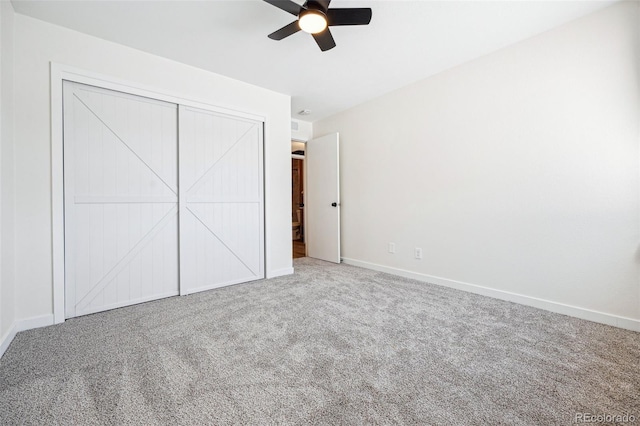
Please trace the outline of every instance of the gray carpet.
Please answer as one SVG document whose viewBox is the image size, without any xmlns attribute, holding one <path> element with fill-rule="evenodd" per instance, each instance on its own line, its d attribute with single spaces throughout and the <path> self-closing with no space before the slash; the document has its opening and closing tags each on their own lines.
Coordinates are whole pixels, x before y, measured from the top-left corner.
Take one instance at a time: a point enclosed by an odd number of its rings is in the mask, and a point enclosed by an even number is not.
<svg viewBox="0 0 640 426">
<path fill-rule="evenodd" d="M 640 424 L 640 334 L 501 301 L 345 265 L 334 265 L 308 259 L 297 259 L 295 275 L 229 287 L 185 297 L 177 297 L 70 320 L 60 325 L 19 333 L 0 362 L 0 424 L 408 424 L 477 425 L 493 424 L 572 425 L 576 413 L 633 415 Z"/>
</svg>

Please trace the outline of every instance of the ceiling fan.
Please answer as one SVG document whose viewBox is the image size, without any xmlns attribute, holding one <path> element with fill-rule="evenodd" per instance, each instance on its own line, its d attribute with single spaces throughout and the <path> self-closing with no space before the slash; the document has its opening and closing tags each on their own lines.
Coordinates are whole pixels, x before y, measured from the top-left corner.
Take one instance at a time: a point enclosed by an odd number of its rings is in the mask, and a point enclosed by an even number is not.
<svg viewBox="0 0 640 426">
<path fill-rule="evenodd" d="M 297 17 L 297 20 L 272 33 L 268 37 L 274 40 L 281 40 L 301 30 L 311 34 L 322 51 L 326 51 L 334 48 L 336 44 L 328 27 L 333 26 L 356 25 L 366 25 L 370 23 L 373 11 L 369 8 L 329 8 L 330 0 L 307 0 L 302 6 L 290 0 L 263 0 L 266 2 Z"/>
</svg>

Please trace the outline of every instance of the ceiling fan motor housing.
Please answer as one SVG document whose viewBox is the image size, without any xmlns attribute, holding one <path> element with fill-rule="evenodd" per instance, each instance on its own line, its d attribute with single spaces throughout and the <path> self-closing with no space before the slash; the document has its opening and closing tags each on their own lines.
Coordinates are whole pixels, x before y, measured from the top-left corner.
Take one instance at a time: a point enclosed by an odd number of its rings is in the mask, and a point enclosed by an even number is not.
<svg viewBox="0 0 640 426">
<path fill-rule="evenodd" d="M 330 1 L 315 0 L 309 0 L 307 1 L 306 1 L 303 7 L 307 9 L 312 9 L 321 11 L 324 13 L 326 13 L 329 7 Z"/>
</svg>

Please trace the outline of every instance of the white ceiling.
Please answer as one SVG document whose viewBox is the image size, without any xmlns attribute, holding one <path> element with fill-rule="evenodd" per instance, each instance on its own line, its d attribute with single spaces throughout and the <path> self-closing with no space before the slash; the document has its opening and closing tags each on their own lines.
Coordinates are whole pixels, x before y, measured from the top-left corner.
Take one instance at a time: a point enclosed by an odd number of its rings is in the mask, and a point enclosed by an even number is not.
<svg viewBox="0 0 640 426">
<path fill-rule="evenodd" d="M 12 0 L 16 12 L 129 46 L 292 96 L 292 114 L 294 118 L 315 121 L 421 79 L 545 31 L 609 5 L 616 1 L 469 1 L 333 0 L 331 7 L 370 7 L 374 10 L 371 24 L 366 26 L 331 28 L 338 47 L 322 53 L 310 35 L 301 32 L 279 42 L 268 39 L 267 35 L 292 21 L 294 17 L 260 0 L 92 1 L 42 1 Z M 301 117 L 295 113 L 305 108 L 312 110 L 312 115 Z"/>
</svg>

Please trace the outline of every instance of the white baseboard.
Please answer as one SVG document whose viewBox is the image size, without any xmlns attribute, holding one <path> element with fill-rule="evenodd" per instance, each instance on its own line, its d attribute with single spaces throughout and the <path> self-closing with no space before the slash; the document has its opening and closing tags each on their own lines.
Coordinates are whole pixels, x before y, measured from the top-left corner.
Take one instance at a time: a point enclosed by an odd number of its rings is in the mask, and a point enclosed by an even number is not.
<svg viewBox="0 0 640 426">
<path fill-rule="evenodd" d="M 14 322 L 4 336 L 0 337 L 0 359 L 4 354 L 5 352 L 8 348 L 15 337 L 17 333 L 16 327 Z"/>
<path fill-rule="evenodd" d="M 552 301 L 491 288 L 453 280 L 386 266 L 348 258 L 342 258 L 343 263 L 413 279 L 420 281 L 456 289 L 524 305 L 595 322 L 630 330 L 640 332 L 640 320 L 610 314 Z"/>
<path fill-rule="evenodd" d="M 42 327 L 49 326 L 54 324 L 54 314 L 49 314 L 15 321 L 15 327 L 17 332 L 19 332 Z"/>
<path fill-rule="evenodd" d="M 19 320 L 16 320 L 5 334 L 5 335 L 0 338 L 0 358 L 3 356 L 18 332 L 48 326 L 54 324 L 54 318 L 53 314 L 46 315 Z"/>
<path fill-rule="evenodd" d="M 282 276 L 290 275 L 294 273 L 294 268 L 292 267 L 288 267 L 290 268 L 285 268 L 277 270 L 270 271 L 268 272 L 266 277 L 267 279 L 274 278 Z"/>
</svg>

